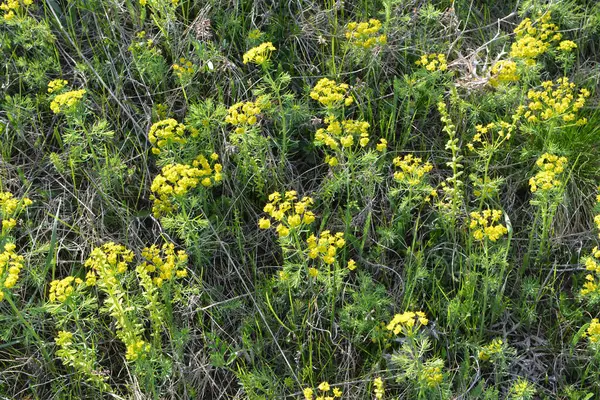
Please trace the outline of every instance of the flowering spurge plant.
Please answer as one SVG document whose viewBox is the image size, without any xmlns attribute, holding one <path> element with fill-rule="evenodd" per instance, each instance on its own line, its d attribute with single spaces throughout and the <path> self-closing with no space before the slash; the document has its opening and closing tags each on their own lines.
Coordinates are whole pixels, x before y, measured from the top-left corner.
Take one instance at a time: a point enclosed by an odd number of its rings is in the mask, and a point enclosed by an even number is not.
<svg viewBox="0 0 600 400">
<path fill-rule="evenodd" d="M 84 266 L 88 269 L 85 280 L 72 276 L 52 281 L 48 293 L 48 310 L 56 320 L 56 324 L 61 330 L 56 338 L 57 354 L 65 364 L 72 367 L 87 380 L 106 391 L 111 390 L 98 364 L 98 351 L 91 315 L 106 314 L 112 318 L 116 327 L 115 335 L 125 346 L 124 359 L 142 369 L 141 376 L 152 378 L 152 374 L 161 374 L 169 370 L 168 362 L 163 353 L 163 341 L 168 337 L 163 334 L 173 330 L 172 312 L 175 295 L 182 290 L 178 280 L 187 276 L 187 264 L 188 256 L 183 250 L 175 251 L 174 243 L 166 243 L 161 246 L 153 245 L 142 250 L 144 261 L 135 268 L 136 284 L 131 266 L 134 261 L 134 253 L 124 246 L 110 242 L 93 249 Z M 149 375 L 145 375 L 149 368 L 154 371 Z M 93 342 L 88 342 L 85 338 L 91 338 Z"/>
<path fill-rule="evenodd" d="M 427 358 L 427 353 L 431 352 L 432 344 L 424 331 L 429 322 L 426 314 L 420 311 L 407 311 L 401 314 L 396 314 L 385 327 L 397 337 L 402 338 L 400 347 L 391 356 L 390 361 L 399 371 L 396 376 L 396 381 L 402 384 L 415 398 L 426 399 L 430 396 L 440 396 L 444 399 L 448 392 L 448 388 L 444 381 L 444 361 L 438 358 Z"/>
<path fill-rule="evenodd" d="M 584 88 L 577 91 L 575 83 L 571 82 L 566 76 L 553 81 L 543 81 L 542 86 L 543 90 L 538 90 L 530 89 L 527 94 L 528 102 L 525 109 L 519 109 L 522 113 L 524 121 L 533 124 L 541 124 L 548 130 L 562 128 L 570 125 L 581 126 L 587 124 L 587 119 L 584 117 L 578 118 L 578 114 L 585 104 L 586 100 L 590 95 L 590 91 Z"/>
<path fill-rule="evenodd" d="M 304 400 L 333 400 L 339 398 L 341 399 L 343 395 L 343 391 L 338 387 L 333 387 L 326 381 L 319 384 L 316 390 L 312 388 L 308 387 L 303 390 Z"/>
<path fill-rule="evenodd" d="M 365 22 L 351 22 L 346 25 L 346 29 L 345 36 L 348 42 L 351 47 L 359 48 L 364 50 L 368 50 L 378 45 L 385 45 L 387 42 L 387 36 L 381 32 L 382 30 L 382 22 L 373 18 Z"/>
<path fill-rule="evenodd" d="M 200 186 L 205 188 L 209 188 L 220 183 L 222 179 L 222 165 L 217 162 L 219 157 L 216 153 L 212 153 L 208 159 L 202 155 L 197 156 L 190 165 L 184 164 L 169 164 L 162 168 L 162 172 L 155 177 L 150 188 L 152 192 L 150 199 L 153 203 L 152 213 L 158 218 L 172 213 L 178 210 L 181 205 L 185 203 L 188 193 Z"/>
</svg>

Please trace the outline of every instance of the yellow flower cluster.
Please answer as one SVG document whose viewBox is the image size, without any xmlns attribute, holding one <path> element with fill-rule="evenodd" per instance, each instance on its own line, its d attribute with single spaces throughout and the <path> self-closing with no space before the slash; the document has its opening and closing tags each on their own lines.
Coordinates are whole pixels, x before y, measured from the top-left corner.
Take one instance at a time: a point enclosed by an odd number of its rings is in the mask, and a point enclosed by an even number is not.
<svg viewBox="0 0 600 400">
<path fill-rule="evenodd" d="M 242 134 L 246 132 L 247 128 L 257 124 L 258 120 L 257 118 L 267 104 L 266 97 L 261 96 L 255 101 L 239 102 L 231 106 L 228 111 L 228 114 L 225 119 L 225 122 L 230 124 L 236 126 L 235 133 L 238 134 Z"/>
<path fill-rule="evenodd" d="M 500 60 L 494 64 L 491 70 L 490 84 L 493 86 L 497 86 L 501 84 L 517 81 L 521 78 L 517 71 L 517 65 L 515 61 L 509 60 Z"/>
<path fill-rule="evenodd" d="M 4 251 L 0 255 L 0 302 L 4 299 L 5 294 L 3 289 L 11 289 L 17 283 L 21 269 L 23 268 L 24 258 L 23 256 L 19 255 L 15 252 L 16 246 L 12 243 L 6 243 L 4 246 Z"/>
<path fill-rule="evenodd" d="M 90 269 L 86 280 L 97 282 L 100 287 L 112 289 L 120 284 L 117 276 L 126 272 L 128 268 L 128 264 L 132 262 L 134 257 L 134 253 L 122 245 L 115 244 L 114 242 L 108 242 L 101 246 L 93 249 L 90 255 L 83 265 Z M 95 275 L 95 279 L 90 277 Z"/>
<path fill-rule="evenodd" d="M 511 45 L 510 57 L 523 59 L 527 65 L 534 65 L 536 58 L 548 51 L 552 43 L 562 40 L 562 34 L 558 33 L 558 26 L 550 22 L 551 18 L 551 14 L 546 12 L 539 20 L 534 23 L 530 18 L 525 18 L 517 27 L 514 31 L 517 40 Z"/>
<path fill-rule="evenodd" d="M 5 191 L 7 192 L 0 192 L 0 216 L 2 219 L 2 233 L 5 234 L 11 229 L 15 227 L 17 222 L 16 216 L 21 213 L 24 209 L 32 204 L 32 202 L 29 198 L 25 197 L 20 200 L 14 197 L 11 192 Z"/>
<path fill-rule="evenodd" d="M 476 151 L 476 146 L 486 148 L 490 146 L 498 145 L 505 141 L 510 139 L 515 129 L 515 122 L 520 117 L 518 113 L 512 117 L 514 121 L 512 124 L 505 121 L 493 122 L 486 125 L 479 124 L 475 126 L 476 132 L 471 141 L 466 145 L 470 151 Z M 489 137 L 491 141 L 486 140 Z M 495 144 L 492 140 L 496 140 Z"/>
<path fill-rule="evenodd" d="M 416 186 L 420 184 L 427 173 L 431 171 L 433 167 L 431 163 L 427 162 L 423 163 L 422 159 L 418 157 L 414 157 L 411 153 L 403 157 L 397 157 L 393 159 L 393 165 L 401 170 L 394 172 L 394 179 L 398 182 L 407 184 L 410 186 Z"/>
<path fill-rule="evenodd" d="M 187 60 L 182 56 L 179 60 L 179 64 L 175 63 L 172 67 L 179 79 L 189 78 L 197 71 L 193 63 L 189 60 Z"/>
<path fill-rule="evenodd" d="M 320 383 L 318 387 L 318 392 L 315 398 L 315 391 L 311 388 L 306 388 L 303 390 L 304 400 L 333 400 L 336 398 L 341 398 L 343 394 L 342 390 L 336 387 L 332 388 L 330 384 L 326 381 Z"/>
<path fill-rule="evenodd" d="M 256 47 L 252 48 L 246 52 L 243 56 L 243 64 L 253 63 L 259 65 L 263 65 L 268 61 L 272 51 L 275 51 L 276 49 L 271 42 L 265 42 Z"/>
<path fill-rule="evenodd" d="M 485 239 L 495 242 L 504 235 L 508 233 L 507 229 L 503 224 L 494 224 L 499 221 L 502 216 L 502 210 L 495 210 L 487 209 L 480 212 L 473 212 L 469 215 L 471 219 L 469 227 L 473 230 L 472 235 L 475 240 L 481 241 Z"/>
<path fill-rule="evenodd" d="M 276 231 L 279 237 L 287 237 L 291 230 L 303 228 L 301 226 L 311 224 L 315 219 L 315 215 L 310 209 L 314 202 L 313 198 L 306 196 L 298 201 L 297 191 L 294 190 L 283 193 L 275 192 L 269 195 L 269 201 L 262 210 L 269 215 L 271 219 L 265 218 L 261 218 L 258 223 L 260 229 L 270 229 L 272 220 L 277 222 Z"/>
<path fill-rule="evenodd" d="M 347 107 L 353 103 L 353 98 L 348 95 L 349 85 L 342 83 L 338 84 L 333 80 L 326 78 L 321 78 L 310 92 L 310 97 L 314 100 L 318 101 L 319 103 L 328 108 L 334 108 L 343 104 Z"/>
<path fill-rule="evenodd" d="M 60 280 L 53 280 L 50 284 L 49 295 L 49 299 L 51 303 L 56 301 L 61 303 L 65 302 L 67 298 L 71 296 L 75 290 L 74 285 L 79 285 L 83 283 L 82 279 L 73 277 L 74 276 L 69 276 L 65 278 Z"/>
<path fill-rule="evenodd" d="M 593 318 L 595 319 L 592 319 L 588 328 L 586 331 L 586 335 L 591 343 L 595 344 L 599 342 L 600 342 L 600 322 L 597 318 Z"/>
<path fill-rule="evenodd" d="M 56 114 L 63 112 L 69 111 L 76 107 L 82 99 L 86 92 L 85 88 L 80 90 L 77 90 L 65 92 L 58 95 L 53 99 L 50 105 L 51 110 Z"/>
<path fill-rule="evenodd" d="M 392 319 L 386 326 L 387 330 L 392 331 L 396 335 L 400 334 L 401 332 L 405 334 L 411 334 L 416 331 L 422 326 L 427 325 L 429 321 L 426 316 L 424 312 L 418 311 L 414 312 L 408 311 L 401 314 L 396 314 Z"/>
<path fill-rule="evenodd" d="M 153 181 L 151 188 L 150 200 L 154 201 L 153 208 L 153 213 L 157 217 L 167 214 L 175 209 L 171 201 L 172 197 L 182 196 L 198 186 L 200 184 L 205 187 L 210 187 L 215 185 L 222 180 L 222 165 L 216 162 L 219 156 L 214 152 L 209 158 L 215 163 L 211 166 L 209 161 L 203 155 L 199 155 L 192 163 L 192 165 L 182 164 L 170 164 L 162 168 L 161 174 L 157 175 Z"/>
<path fill-rule="evenodd" d="M 488 345 L 484 346 L 478 353 L 478 358 L 484 361 L 490 360 L 494 363 L 496 356 L 502 355 L 504 351 L 504 343 L 502 339 L 497 338 L 491 341 Z"/>
<path fill-rule="evenodd" d="M 578 47 L 576 43 L 570 40 L 564 40 L 560 42 L 558 47 L 561 51 L 568 52 L 569 52 Z"/>
<path fill-rule="evenodd" d="M 68 83 L 68 81 L 60 79 L 49 81 L 47 91 L 48 93 L 52 93 L 57 92 L 63 89 Z"/>
<path fill-rule="evenodd" d="M 96 277 L 98 286 L 107 296 L 105 301 L 107 307 L 110 311 L 111 315 L 115 318 L 117 327 L 117 335 L 124 343 L 126 347 L 126 359 L 130 361 L 135 361 L 147 352 L 150 347 L 141 337 L 144 328 L 129 319 L 128 314 L 129 310 L 125 309 L 123 302 L 123 294 L 121 286 L 121 275 L 127 272 L 129 264 L 134 260 L 134 253 L 124 246 L 110 242 L 93 249 L 90 255 L 84 264 Z"/>
<path fill-rule="evenodd" d="M 380 152 L 384 152 L 387 148 L 387 144 L 388 144 L 387 140 L 383 138 L 380 138 L 380 139 L 376 146 L 376 150 Z"/>
<path fill-rule="evenodd" d="M 158 121 L 151 126 L 148 137 L 150 142 L 154 146 L 152 149 L 152 153 L 158 155 L 161 151 L 160 149 L 176 144 L 181 145 L 185 144 L 187 140 L 184 136 L 186 127 L 183 123 L 178 123 L 175 119 L 169 118 L 169 119 Z"/>
<path fill-rule="evenodd" d="M 315 135 L 315 144 L 323 144 L 333 150 L 337 150 L 341 147 L 348 148 L 355 144 L 355 136 L 360 147 L 365 147 L 369 142 L 369 137 L 368 130 L 370 125 L 367 121 L 349 120 L 338 121 L 334 116 L 328 116 L 324 121 L 328 124 L 327 128 L 318 129 Z"/>
<path fill-rule="evenodd" d="M 5 12 L 3 17 L 7 21 L 13 20 L 16 15 L 15 13 L 21 9 L 21 5 L 26 7 L 32 4 L 34 0 L 22 0 L 20 3 L 19 0 L 4 0 L 0 5 L 0 10 L 3 10 Z"/>
<path fill-rule="evenodd" d="M 565 157 L 559 157 L 545 152 L 535 163 L 540 170 L 536 175 L 529 179 L 530 188 L 532 193 L 536 193 L 539 189 L 543 194 L 561 187 L 562 181 L 558 178 L 564 170 L 567 160 Z"/>
<path fill-rule="evenodd" d="M 375 399 L 379 400 L 383 399 L 385 393 L 384 384 L 384 383 L 381 377 L 376 377 L 373 382 L 374 388 L 374 393 Z"/>
<path fill-rule="evenodd" d="M 586 296 L 592 294 L 597 296 L 600 295 L 600 284 L 598 283 L 600 278 L 600 250 L 595 246 L 590 255 L 583 258 L 583 262 L 587 270 L 593 273 L 594 275 L 588 273 L 585 277 L 586 281 L 580 291 L 581 296 Z"/>
<path fill-rule="evenodd" d="M 415 63 L 416 65 L 424 67 L 427 71 L 431 72 L 440 71 L 447 71 L 447 64 L 446 55 L 439 53 L 435 53 L 431 54 L 422 55 Z"/>
<path fill-rule="evenodd" d="M 59 331 L 57 336 L 55 339 L 56 344 L 60 347 L 63 348 L 68 346 L 72 344 L 73 335 L 71 332 L 65 331 Z"/>
<path fill-rule="evenodd" d="M 346 37 L 352 45 L 366 49 L 369 49 L 378 44 L 383 45 L 387 43 L 387 38 L 385 34 L 379 34 L 383 24 L 378 19 L 371 19 L 367 22 L 363 22 L 359 23 L 355 22 L 350 22 L 346 27 L 346 31 L 345 35 Z"/>
<path fill-rule="evenodd" d="M 441 366 L 435 365 L 430 365 L 423 368 L 421 379 L 425 381 L 428 387 L 433 388 L 437 387 L 443 381 L 443 377 L 442 370 Z"/>
<path fill-rule="evenodd" d="M 308 255 L 309 259 L 319 259 L 326 264 L 331 265 L 336 261 L 337 250 L 342 248 L 345 244 L 344 234 L 340 232 L 333 234 L 327 229 L 320 234 L 318 238 L 313 234 L 307 239 Z"/>
<path fill-rule="evenodd" d="M 587 89 L 583 88 L 577 93 L 575 91 L 575 84 L 570 82 L 568 78 L 564 77 L 559 79 L 555 82 L 551 81 L 546 81 L 542 83 L 544 90 L 537 91 L 529 89 L 527 110 L 524 115 L 528 122 L 535 122 L 546 121 L 554 118 L 561 117 L 564 122 L 571 122 L 576 120 L 576 114 L 584 105 L 590 93 Z M 583 125 L 588 122 L 586 118 L 580 118 L 574 123 L 577 125 Z"/>
<path fill-rule="evenodd" d="M 168 282 L 174 279 L 175 277 L 180 278 L 187 276 L 186 266 L 188 259 L 187 253 L 183 250 L 175 251 L 175 245 L 172 243 L 164 243 L 161 249 L 155 245 L 142 249 L 142 256 L 147 260 L 137 267 L 142 269 L 152 277 L 152 281 L 157 287 L 161 287 L 164 282 Z"/>
</svg>

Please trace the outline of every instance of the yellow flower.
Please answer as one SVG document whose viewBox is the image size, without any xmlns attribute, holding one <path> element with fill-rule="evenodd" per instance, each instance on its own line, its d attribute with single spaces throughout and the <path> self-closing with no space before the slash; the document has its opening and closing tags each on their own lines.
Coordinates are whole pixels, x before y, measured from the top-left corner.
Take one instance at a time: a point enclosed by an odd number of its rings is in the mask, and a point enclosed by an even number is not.
<svg viewBox="0 0 600 400">
<path fill-rule="evenodd" d="M 259 65 L 264 65 L 269 59 L 272 51 L 275 51 L 276 49 L 271 42 L 265 42 L 256 47 L 252 48 L 246 52 L 243 56 L 243 64 L 253 63 Z"/>
<path fill-rule="evenodd" d="M 376 377 L 378 378 L 375 378 L 373 383 L 375 387 L 374 390 L 374 394 L 376 399 L 379 400 L 383 399 L 383 397 L 385 393 L 384 387 L 384 383 L 381 377 Z"/>
<path fill-rule="evenodd" d="M 382 138 L 380 138 L 380 140 L 376 147 L 377 151 L 382 152 L 386 150 L 387 149 L 387 145 L 388 143 L 386 139 Z"/>
<path fill-rule="evenodd" d="M 394 158 L 393 163 L 396 167 L 401 169 L 394 173 L 394 178 L 397 182 L 409 185 L 410 186 L 415 186 L 421 183 L 425 175 L 430 172 L 433 168 L 432 164 L 428 162 L 424 163 L 420 157 L 414 157 L 411 153 L 403 157 L 398 157 Z"/>
<path fill-rule="evenodd" d="M 0 255 L 0 302 L 4 297 L 4 293 L 3 289 L 12 289 L 18 281 L 20 272 L 24 266 L 24 257 L 15 253 L 16 246 L 12 243 L 6 243 L 4 246 L 4 251 Z"/>
<path fill-rule="evenodd" d="M 485 239 L 495 242 L 504 235 L 508 233 L 507 227 L 499 223 L 494 224 L 499 221 L 502 216 L 502 210 L 495 210 L 487 209 L 480 212 L 472 212 L 470 215 L 470 220 L 469 227 L 472 231 L 472 235 L 475 240 L 481 241 Z"/>
<path fill-rule="evenodd" d="M 353 259 L 350 259 L 348 262 L 347 268 L 351 271 L 355 270 L 357 268 L 356 263 Z"/>
<path fill-rule="evenodd" d="M 333 388 L 332 394 L 333 392 L 334 397 L 339 398 L 341 398 L 343 394 L 343 393 L 340 389 L 336 387 L 337 388 Z"/>
<path fill-rule="evenodd" d="M 154 123 L 151 127 L 148 136 L 150 143 L 155 147 L 151 150 L 155 154 L 159 154 L 161 149 L 171 146 L 175 144 L 180 145 L 184 145 L 188 140 L 184 137 L 186 126 L 171 118 Z"/>
<path fill-rule="evenodd" d="M 70 91 L 57 95 L 53 100 L 50 105 L 51 110 L 56 114 L 72 111 L 79 103 L 83 98 L 86 92 L 85 88 L 80 90 Z"/>
<path fill-rule="evenodd" d="M 303 393 L 305 400 L 313 400 L 313 398 L 314 392 L 312 388 L 305 388 L 303 391 Z"/>
<path fill-rule="evenodd" d="M 369 49 L 378 44 L 383 45 L 387 43 L 387 36 L 379 33 L 382 27 L 382 23 L 376 19 L 371 19 L 367 22 L 358 23 L 354 22 L 349 23 L 346 27 L 346 31 L 345 35 L 351 45 L 365 49 Z"/>
<path fill-rule="evenodd" d="M 439 53 L 434 53 L 432 54 L 427 54 L 420 57 L 415 63 L 416 65 L 421 66 L 430 72 L 442 71 L 442 72 L 447 70 L 447 64 L 446 55 Z"/>
<path fill-rule="evenodd" d="M 516 62 L 509 60 L 500 60 L 493 65 L 491 72 L 490 83 L 494 86 L 498 86 L 499 84 L 512 82 L 520 80 L 520 76 L 517 72 L 517 66 Z"/>
<path fill-rule="evenodd" d="M 570 40 L 564 40 L 559 43 L 559 49 L 565 52 L 569 52 L 572 50 L 577 48 L 577 44 L 574 42 Z"/>
<path fill-rule="evenodd" d="M 271 225 L 270 219 L 262 218 L 260 219 L 258 224 L 260 229 L 269 229 Z"/>
<path fill-rule="evenodd" d="M 427 325 L 429 321 L 424 313 L 420 311 L 414 312 L 407 311 L 401 314 L 396 314 L 391 321 L 387 324 L 386 328 L 392 332 L 397 335 L 402 332 L 406 334 L 411 334 L 415 331 L 419 329 L 423 325 Z"/>
<path fill-rule="evenodd" d="M 55 79 L 57 80 L 53 80 L 48 83 L 48 87 L 47 89 L 48 93 L 53 93 L 61 90 L 69 83 L 65 80 L 59 79 Z"/>
<path fill-rule="evenodd" d="M 326 78 L 322 78 L 317 83 L 310 93 L 310 97 L 314 100 L 318 101 L 319 103 L 328 108 L 334 108 L 342 105 L 348 106 L 352 104 L 353 98 L 348 96 L 349 85 L 345 84 L 338 84 L 333 80 Z"/>
<path fill-rule="evenodd" d="M 311 277 L 315 278 L 317 277 L 319 272 L 318 271 L 316 268 L 312 267 L 310 268 L 309 268 L 308 272 Z"/>
<path fill-rule="evenodd" d="M 318 389 L 321 391 L 326 392 L 330 390 L 330 386 L 328 382 L 325 381 L 320 384 L 319 383 Z"/>
<path fill-rule="evenodd" d="M 545 152 L 536 162 L 536 166 L 541 170 L 529 180 L 530 189 L 532 193 L 537 193 L 538 191 L 542 193 L 548 193 L 560 189 L 562 186 L 562 181 L 559 179 L 567 163 L 567 159 L 564 157 L 560 157 Z"/>
</svg>

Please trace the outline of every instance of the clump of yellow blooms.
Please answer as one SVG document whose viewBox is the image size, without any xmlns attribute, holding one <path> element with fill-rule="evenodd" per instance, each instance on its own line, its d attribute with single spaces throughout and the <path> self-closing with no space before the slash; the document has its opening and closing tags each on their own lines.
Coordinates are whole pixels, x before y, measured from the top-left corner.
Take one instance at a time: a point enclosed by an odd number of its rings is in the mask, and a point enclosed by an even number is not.
<svg viewBox="0 0 600 400">
<path fill-rule="evenodd" d="M 376 146 L 376 150 L 380 152 L 384 152 L 387 148 L 387 144 L 388 144 L 387 140 L 384 138 L 380 138 L 380 139 Z"/>
<path fill-rule="evenodd" d="M 590 296 L 588 295 L 600 296 L 600 287 L 598 281 L 599 276 L 600 278 L 600 251 L 597 246 L 592 250 L 591 254 L 583 258 L 583 262 L 587 270 L 594 274 L 594 275 L 588 273 L 585 277 L 586 281 L 579 293 L 583 296 Z"/>
<path fill-rule="evenodd" d="M 243 64 L 253 63 L 257 65 L 265 65 L 268 61 L 272 51 L 275 51 L 276 49 L 271 42 L 265 42 L 247 51 L 243 56 Z"/>
<path fill-rule="evenodd" d="M 524 60 L 527 65 L 534 65 L 536 58 L 548 51 L 552 43 L 559 42 L 562 38 L 562 34 L 558 32 L 558 26 L 550 22 L 551 18 L 551 14 L 547 13 L 534 23 L 530 18 L 525 18 L 517 27 L 514 31 L 517 40 L 512 44 L 510 54 L 511 58 L 519 58 Z"/>
<path fill-rule="evenodd" d="M 21 10 L 23 6 L 26 7 L 30 6 L 33 2 L 33 0 L 4 0 L 0 5 L 0 10 L 3 10 L 5 12 L 3 17 L 7 21 L 13 20 L 18 12 Z"/>
<path fill-rule="evenodd" d="M 509 232 L 504 225 L 497 223 L 502 217 L 502 210 L 495 210 L 487 209 L 480 212 L 471 212 L 470 217 L 470 222 L 469 227 L 472 231 L 472 235 L 475 240 L 481 241 L 485 239 L 494 242 Z"/>
<path fill-rule="evenodd" d="M 568 78 L 564 77 L 559 79 L 555 82 L 551 81 L 546 81 L 542 83 L 543 90 L 538 91 L 531 89 L 528 93 L 528 100 L 527 109 L 523 116 L 530 122 L 535 122 L 546 121 L 555 118 L 560 118 L 565 122 L 570 122 L 575 121 L 575 125 L 583 125 L 587 122 L 587 118 L 581 118 L 576 120 L 576 114 L 584 105 L 590 94 L 589 90 L 583 88 L 576 92 L 574 83 L 570 82 Z"/>
<path fill-rule="evenodd" d="M 478 353 L 478 359 L 485 361 L 491 360 L 493 363 L 499 355 L 500 357 L 504 352 L 504 343 L 502 339 L 498 338 L 492 340 L 488 345 L 484 346 Z"/>
<path fill-rule="evenodd" d="M 49 298 L 50 302 L 58 302 L 63 303 L 74 293 L 75 289 L 74 285 L 79 285 L 83 283 L 83 279 L 72 277 L 74 276 L 69 276 L 65 278 L 60 280 L 53 280 L 50 284 L 49 294 Z"/>
<path fill-rule="evenodd" d="M 492 122 L 486 125 L 479 124 L 475 126 L 476 132 L 471 141 L 466 145 L 470 151 L 475 151 L 480 148 L 484 150 L 493 149 L 500 145 L 505 141 L 510 139 L 516 128 L 516 120 L 520 119 L 520 114 L 518 113 L 513 116 L 513 124 L 505 121 Z"/>
<path fill-rule="evenodd" d="M 304 400 L 333 400 L 336 398 L 341 398 L 343 394 L 342 390 L 336 387 L 332 388 L 330 384 L 326 381 L 320 383 L 317 388 L 318 392 L 315 398 L 315 391 L 311 388 L 306 388 L 303 390 Z"/>
<path fill-rule="evenodd" d="M 196 71 L 194 64 L 190 61 L 182 57 L 179 59 L 179 63 L 175 63 L 172 67 L 179 79 L 184 79 L 193 76 Z"/>
<path fill-rule="evenodd" d="M 257 124 L 258 120 L 257 117 L 268 104 L 266 99 L 264 96 L 260 96 L 256 101 L 252 102 L 253 101 L 240 102 L 233 104 L 228 110 L 228 114 L 225 118 L 225 122 L 230 124 L 236 126 L 235 133 L 238 134 L 244 134 L 248 128 Z"/>
<path fill-rule="evenodd" d="M 420 184 L 427 173 L 431 171 L 433 167 L 431 163 L 427 162 L 423 163 L 422 159 L 418 157 L 414 157 L 411 153 L 403 157 L 396 157 L 393 161 L 394 166 L 401 170 L 394 172 L 394 178 L 397 182 L 404 183 L 410 186 L 416 186 Z"/>
<path fill-rule="evenodd" d="M 562 182 L 559 178 L 564 170 L 567 160 L 565 157 L 560 157 L 545 152 L 536 162 L 536 166 L 541 170 L 529 180 L 530 189 L 532 193 L 541 192 L 542 194 L 561 188 Z"/>
<path fill-rule="evenodd" d="M 11 192 L 6 191 L 4 192 L 0 192 L 0 216 L 2 219 L 2 233 L 5 234 L 17 225 L 16 217 L 24 210 L 33 203 L 29 198 L 25 197 L 21 199 L 15 198 Z"/>
<path fill-rule="evenodd" d="M 60 79 L 49 81 L 47 91 L 48 93 L 52 93 L 57 92 L 63 89 L 68 83 L 68 81 Z"/>
<path fill-rule="evenodd" d="M 24 257 L 15 253 L 16 246 L 12 243 L 6 243 L 4 246 L 4 251 L 0 255 L 0 302 L 4 299 L 6 289 L 12 289 L 18 280 L 20 272 L 24 265 Z"/>
<path fill-rule="evenodd" d="M 325 128 L 318 129 L 315 135 L 315 144 L 323 144 L 333 150 L 337 150 L 341 148 L 348 148 L 357 143 L 362 147 L 366 147 L 369 142 L 369 137 L 368 130 L 370 125 L 367 121 L 349 120 L 338 121 L 335 116 L 327 116 L 324 121 L 329 125 Z"/>
<path fill-rule="evenodd" d="M 349 85 L 342 83 L 338 84 L 333 80 L 326 78 L 321 78 L 310 92 L 310 97 L 314 100 L 318 101 L 319 103 L 328 108 L 334 108 L 341 105 L 350 106 L 353 102 L 353 98 L 348 95 Z"/>
<path fill-rule="evenodd" d="M 181 145 L 185 144 L 187 140 L 184 136 L 186 127 L 183 123 L 178 123 L 175 119 L 169 118 L 169 119 L 158 121 L 151 126 L 148 136 L 150 143 L 154 146 L 152 149 L 152 153 L 158 155 L 163 148 L 176 144 Z"/>
<path fill-rule="evenodd" d="M 536 391 L 535 387 L 528 381 L 522 378 L 518 378 L 516 382 L 512 385 L 509 391 L 509 399 L 520 400 L 527 399 L 531 399 L 535 395 Z"/>
<path fill-rule="evenodd" d="M 425 365 L 420 377 L 425 382 L 428 387 L 433 388 L 437 387 L 441 382 L 442 384 L 443 378 L 442 367 L 438 365 Z"/>
<path fill-rule="evenodd" d="M 380 34 L 382 27 L 382 23 L 376 19 L 371 19 L 367 22 L 363 22 L 359 23 L 355 22 L 350 22 L 346 27 L 346 31 L 345 35 L 349 42 L 352 45 L 366 49 L 369 49 L 378 44 L 383 45 L 387 43 L 387 38 L 385 34 Z"/>
<path fill-rule="evenodd" d="M 599 319 L 595 318 L 593 319 L 592 319 L 589 326 L 586 331 L 585 335 L 587 336 L 589 340 L 592 344 L 596 344 L 600 342 L 600 323 Z"/>
<path fill-rule="evenodd" d="M 139 265 L 137 269 L 142 269 L 151 277 L 153 282 L 157 287 L 161 287 L 163 283 L 171 281 L 175 278 L 182 278 L 187 276 L 186 266 L 188 259 L 187 253 L 183 250 L 175 251 L 175 245 L 172 243 L 166 243 L 161 247 L 154 245 L 147 247 L 142 250 L 142 256 L 147 260 Z"/>
<path fill-rule="evenodd" d="M 172 197 L 182 196 L 198 186 L 200 184 L 205 187 L 210 187 L 215 185 L 222 180 L 222 165 L 216 162 L 219 156 L 214 152 L 209 158 L 215 163 L 211 166 L 209 161 L 203 155 L 199 155 L 192 163 L 192 165 L 182 164 L 170 164 L 163 167 L 161 174 L 157 175 L 153 181 L 151 188 L 150 200 L 154 201 L 153 208 L 153 212 L 156 218 L 174 211 L 174 206 L 171 201 Z"/>
<path fill-rule="evenodd" d="M 104 288 L 111 289 L 119 285 L 119 279 L 116 277 L 126 272 L 128 268 L 128 264 L 132 262 L 134 257 L 133 252 L 122 245 L 119 245 L 112 242 L 108 242 L 101 246 L 93 249 L 90 255 L 84 264 L 98 280 L 98 285 Z"/>
<path fill-rule="evenodd" d="M 313 198 L 306 196 L 299 200 L 295 189 L 284 193 L 276 192 L 269 195 L 269 201 L 262 210 L 268 214 L 270 218 L 261 218 L 258 223 L 260 229 L 269 229 L 272 222 L 277 224 L 275 229 L 279 237 L 286 237 L 294 230 L 300 229 L 305 225 L 311 224 L 315 219 L 315 215 L 310 209 L 314 202 Z"/>
<path fill-rule="evenodd" d="M 434 53 L 432 54 L 426 54 L 421 56 L 420 59 L 415 62 L 416 65 L 421 66 L 430 72 L 441 71 L 447 71 L 447 64 L 446 55 L 439 53 Z"/>
<path fill-rule="evenodd" d="M 396 335 L 402 333 L 406 335 L 411 335 L 415 332 L 422 326 L 427 325 L 429 321 L 426 316 L 424 312 L 418 311 L 414 312 L 410 311 L 407 311 L 401 314 L 396 314 L 392 319 L 386 326 L 387 330 L 392 331 Z"/>
<path fill-rule="evenodd" d="M 134 256 L 133 252 L 124 246 L 109 242 L 100 247 L 94 248 L 84 265 L 97 276 L 97 285 L 107 296 L 105 302 L 111 314 L 115 318 L 117 326 L 117 336 L 122 340 L 126 347 L 126 360 L 134 361 L 143 356 L 151 346 L 141 338 L 143 327 L 131 320 L 127 313 L 131 311 L 125 308 L 123 292 L 121 286 L 121 276 L 128 271 L 128 266 L 133 260 Z"/>
<path fill-rule="evenodd" d="M 384 383 L 381 377 L 376 377 L 373 382 L 374 388 L 374 393 L 375 399 L 379 400 L 383 399 L 385 393 L 384 384 Z"/>
<path fill-rule="evenodd" d="M 51 110 L 56 114 L 69 111 L 75 108 L 79 104 L 86 92 L 86 90 L 84 89 L 65 92 L 60 94 L 59 94 L 53 99 L 50 105 Z"/>
<path fill-rule="evenodd" d="M 345 242 L 344 235 L 341 231 L 334 234 L 328 230 L 324 230 L 318 237 L 313 234 L 307 239 L 308 255 L 309 259 L 318 259 L 328 265 L 333 264 L 336 260 L 337 251 L 345 246 Z"/>
<path fill-rule="evenodd" d="M 577 48 L 577 44 L 574 42 L 570 40 L 564 40 L 560 42 L 558 47 L 561 51 L 568 52 L 572 51 L 572 50 Z"/>
<path fill-rule="evenodd" d="M 492 86 L 497 86 L 501 84 L 518 81 L 521 78 L 517 71 L 517 65 L 515 61 L 509 60 L 501 60 L 496 62 L 491 69 L 491 76 L 489 81 Z"/>
</svg>

